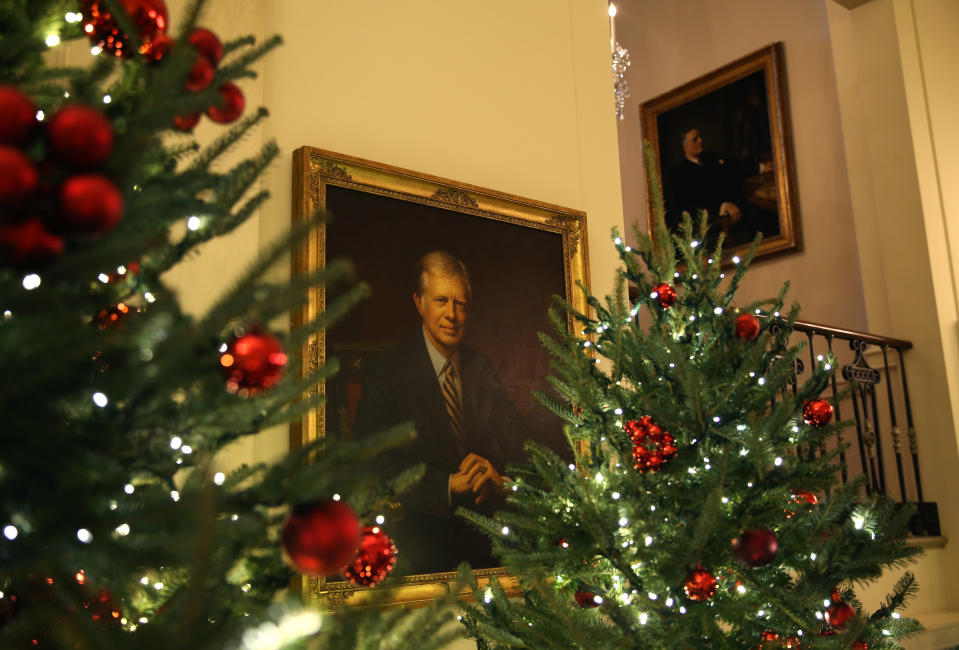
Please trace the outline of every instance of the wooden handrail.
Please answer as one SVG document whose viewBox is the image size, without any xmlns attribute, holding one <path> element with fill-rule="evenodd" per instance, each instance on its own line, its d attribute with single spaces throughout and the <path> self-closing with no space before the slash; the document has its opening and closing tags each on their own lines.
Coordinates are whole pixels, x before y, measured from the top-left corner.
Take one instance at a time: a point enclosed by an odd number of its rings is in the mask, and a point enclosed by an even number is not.
<svg viewBox="0 0 959 650">
<path fill-rule="evenodd" d="M 908 350 L 914 346 L 911 341 L 876 335 L 849 329 L 836 327 L 796 319 L 793 330 L 812 333 L 828 337 L 835 337 L 849 340 L 854 339 L 881 346 L 887 346 L 895 349 Z"/>
</svg>

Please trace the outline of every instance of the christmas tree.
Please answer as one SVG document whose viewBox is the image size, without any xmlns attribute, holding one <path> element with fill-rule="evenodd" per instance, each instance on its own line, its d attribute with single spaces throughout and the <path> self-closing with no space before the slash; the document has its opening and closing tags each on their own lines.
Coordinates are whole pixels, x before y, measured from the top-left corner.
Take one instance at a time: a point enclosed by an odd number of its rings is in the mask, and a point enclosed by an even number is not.
<svg viewBox="0 0 959 650">
<path fill-rule="evenodd" d="M 569 333 L 565 314 L 554 314 L 558 336 L 543 339 L 555 356 L 553 385 L 561 399 L 543 396 L 543 401 L 566 421 L 566 434 L 576 461 L 569 465 L 543 446 L 528 444 L 530 464 L 513 468 L 509 507 L 494 520 L 470 515 L 490 536 L 495 550 L 518 577 L 518 587 L 500 584 L 475 589 L 477 605 L 463 605 L 464 622 L 480 647 L 821 648 L 899 648 L 897 640 L 918 631 L 919 625 L 898 612 L 917 588 L 913 575 L 905 573 L 884 603 L 860 603 L 853 586 L 878 577 L 884 569 L 903 567 L 917 550 L 904 545 L 909 511 L 880 498 L 863 498 L 861 479 L 839 486 L 839 449 L 826 443 L 841 423 L 832 422 L 833 406 L 821 398 L 836 361 L 826 355 L 797 391 L 787 390 L 801 347 L 788 344 L 798 307 L 784 311 L 785 286 L 776 298 L 740 305 L 734 300 L 753 254 L 733 259 L 730 277 L 723 271 L 721 241 L 705 251 L 706 215 L 694 224 L 687 214 L 679 236 L 666 232 L 661 191 L 653 190 L 656 227 L 652 237 L 639 232 L 637 250 L 614 238 L 622 263 L 616 294 L 603 302 L 590 297 L 591 315 L 567 310 L 582 336 Z M 638 300 L 627 297 L 627 282 L 638 288 Z"/>
<path fill-rule="evenodd" d="M 413 432 L 398 429 L 355 445 L 328 439 L 295 450 L 278 462 L 221 471 L 216 456 L 227 444 L 273 425 L 296 420 L 324 396 L 312 388 L 335 370 L 334 363 L 305 374 L 295 350 L 367 292 L 363 284 L 345 288 L 321 317 L 291 330 L 275 324 L 304 303 L 308 289 L 322 283 L 350 283 L 350 265 L 336 262 L 312 275 L 274 283 L 266 273 L 317 220 L 267 249 L 205 315 L 185 314 L 164 275 L 211 239 L 228 234 L 266 205 L 267 194 L 256 189 L 257 179 L 279 152 L 274 142 L 232 167 L 223 161 L 235 144 L 267 116 L 266 109 L 247 111 L 238 80 L 253 75 L 250 65 L 280 41 L 245 38 L 225 43 L 197 23 L 204 2 L 192 2 L 174 31 L 163 0 L 9 0 L 0 5 L 0 71 L 0 310 L 0 362 L 5 372 L 0 397 L 2 456 L 0 460 L 0 643 L 3 647 L 130 648 L 306 647 L 436 647 L 448 640 L 441 604 L 415 612 L 343 611 L 334 615 L 301 608 L 298 598 L 282 599 L 297 572 L 326 576 L 342 573 L 359 585 L 376 585 L 394 566 L 396 549 L 375 522 L 376 513 L 422 473 L 415 467 L 384 483 L 360 469 L 376 454 L 408 441 Z M 49 49 L 71 39 L 88 40 L 95 56 L 89 68 L 51 67 L 44 58 Z M 201 117 L 226 126 L 218 138 L 202 147 L 190 134 Z"/>
</svg>

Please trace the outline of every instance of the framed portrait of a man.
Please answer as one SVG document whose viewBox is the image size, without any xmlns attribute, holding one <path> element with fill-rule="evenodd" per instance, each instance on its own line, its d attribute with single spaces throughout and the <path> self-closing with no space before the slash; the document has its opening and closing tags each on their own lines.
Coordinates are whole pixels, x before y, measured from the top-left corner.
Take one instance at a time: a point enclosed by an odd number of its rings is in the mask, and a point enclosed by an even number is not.
<svg viewBox="0 0 959 650">
<path fill-rule="evenodd" d="M 335 325 L 309 342 L 302 354 L 320 364 L 335 356 L 342 370 L 325 384 L 326 404 L 308 414 L 291 436 L 294 446 L 328 435 L 357 440 L 402 423 L 412 422 L 418 434 L 414 443 L 376 462 L 386 476 L 424 462 L 425 475 L 395 510 L 387 513 L 384 526 L 399 546 L 399 567 L 406 574 L 386 585 L 394 602 L 423 601 L 444 593 L 459 563 L 469 561 L 478 579 L 505 573 L 491 556 L 487 539 L 453 513 L 461 506 L 489 514 L 502 503 L 506 462 L 522 461 L 522 443 L 530 438 L 567 455 L 561 422 L 532 396 L 534 390 L 548 392 L 549 356 L 538 340 L 538 332 L 551 330 L 546 316 L 556 294 L 586 312 L 585 297 L 576 284 L 588 282 L 585 213 L 315 148 L 303 147 L 294 152 L 294 222 L 325 209 L 332 220 L 314 231 L 294 258 L 294 274 L 320 268 L 334 258 L 347 258 L 354 264 L 357 278 L 370 284 L 373 294 Z M 313 579 L 304 584 L 307 597 L 333 603 L 363 597 L 351 583 Z M 300 322 L 314 318 L 335 295 L 317 287 Z"/>
<path fill-rule="evenodd" d="M 739 254 L 752 243 L 758 232 L 763 235 L 756 257 L 796 250 L 802 245 L 794 189 L 792 153 L 782 43 L 773 44 L 641 104 L 640 115 L 643 136 L 654 149 L 665 201 L 667 228 L 676 233 L 684 212 L 690 214 L 696 225 L 700 211 L 707 212 L 709 228 L 706 245 L 711 247 L 723 233 L 725 260 Z M 647 215 L 652 220 L 652 203 L 647 197 Z"/>
</svg>

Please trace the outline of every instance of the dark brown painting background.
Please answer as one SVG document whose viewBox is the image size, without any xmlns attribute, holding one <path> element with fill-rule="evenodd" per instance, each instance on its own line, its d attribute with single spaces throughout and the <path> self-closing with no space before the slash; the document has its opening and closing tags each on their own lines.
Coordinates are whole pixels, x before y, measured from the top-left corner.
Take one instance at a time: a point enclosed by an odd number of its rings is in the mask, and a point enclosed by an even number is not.
<svg viewBox="0 0 959 650">
<path fill-rule="evenodd" d="M 365 361 L 369 355 L 390 347 L 422 327 L 414 305 L 412 267 L 423 254 L 435 250 L 447 250 L 463 260 L 471 274 L 472 296 L 464 341 L 492 359 L 499 377 L 529 428 L 527 437 L 544 443 L 567 456 L 560 421 L 531 396 L 531 390 L 548 391 L 549 356 L 538 340 L 537 331 L 549 331 L 547 315 L 554 294 L 565 296 L 563 237 L 556 233 L 327 184 L 326 206 L 334 222 L 327 227 L 326 259 L 347 258 L 355 263 L 357 278 L 371 284 L 373 295 L 327 332 L 327 355 L 339 358 L 344 368 L 328 385 L 327 430 L 349 438 Z"/>
</svg>

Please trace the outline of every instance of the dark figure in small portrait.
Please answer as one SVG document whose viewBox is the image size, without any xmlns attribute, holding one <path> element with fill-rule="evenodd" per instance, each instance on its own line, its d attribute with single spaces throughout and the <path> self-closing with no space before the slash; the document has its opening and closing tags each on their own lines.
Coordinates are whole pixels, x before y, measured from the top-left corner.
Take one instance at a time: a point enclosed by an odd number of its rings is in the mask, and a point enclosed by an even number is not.
<svg viewBox="0 0 959 650">
<path fill-rule="evenodd" d="M 469 561 L 474 568 L 495 567 L 486 538 L 453 513 L 459 505 L 488 514 L 504 502 L 503 472 L 505 459 L 518 459 L 524 428 L 513 404 L 486 355 L 462 343 L 472 298 L 468 271 L 461 261 L 446 251 L 433 251 L 422 257 L 415 266 L 412 299 L 423 325 L 402 342 L 369 363 L 364 376 L 355 425 L 358 438 L 404 422 L 413 422 L 418 436 L 412 444 L 390 452 L 379 468 L 392 474 L 422 461 L 426 464 L 425 477 L 408 493 L 402 496 L 403 517 L 389 526 L 409 570 L 418 573 L 453 570 L 461 561 Z"/>
<path fill-rule="evenodd" d="M 705 210 L 709 217 L 709 233 L 706 244 L 712 247 L 720 231 L 727 233 L 728 239 L 730 231 L 736 229 L 742 218 L 742 179 L 734 165 L 705 149 L 703 139 L 698 128 L 689 128 L 682 133 L 683 159 L 670 173 L 666 187 L 667 227 L 672 231 L 677 231 L 684 212 L 688 212 L 693 219 L 694 225 L 698 223 L 699 211 Z"/>
<path fill-rule="evenodd" d="M 705 245 L 711 250 L 721 232 L 726 234 L 726 246 L 748 244 L 758 231 L 765 235 L 778 234 L 779 230 L 775 212 L 775 195 L 772 201 L 772 210 L 757 200 L 758 187 L 753 187 L 761 172 L 771 179 L 772 166 L 766 153 L 762 162 L 758 162 L 759 154 L 747 149 L 748 133 L 742 133 L 743 149 L 737 159 L 725 159 L 705 148 L 704 138 L 698 128 L 687 128 L 682 133 L 682 145 L 683 157 L 668 175 L 664 185 L 667 215 L 667 228 L 676 233 L 684 212 L 690 213 L 695 228 L 698 223 L 699 212 L 705 210 L 708 216 L 708 233 Z M 745 162 L 752 157 L 757 158 L 757 163 L 746 168 Z"/>
</svg>

